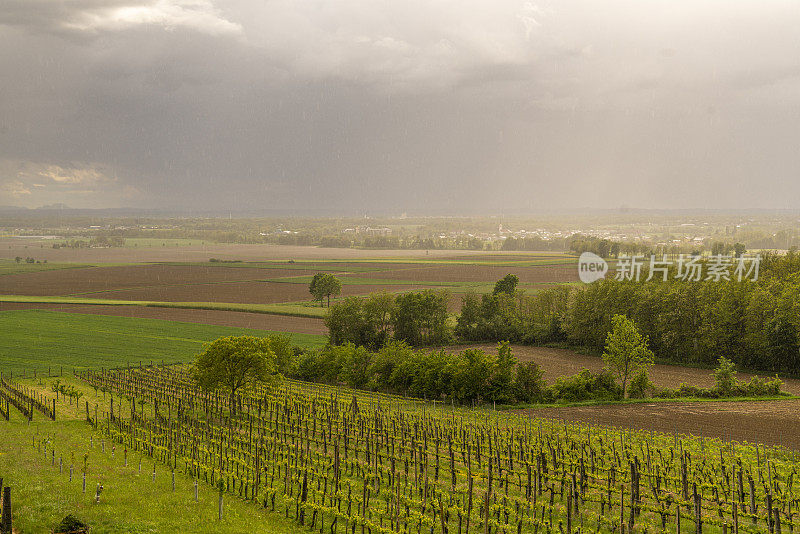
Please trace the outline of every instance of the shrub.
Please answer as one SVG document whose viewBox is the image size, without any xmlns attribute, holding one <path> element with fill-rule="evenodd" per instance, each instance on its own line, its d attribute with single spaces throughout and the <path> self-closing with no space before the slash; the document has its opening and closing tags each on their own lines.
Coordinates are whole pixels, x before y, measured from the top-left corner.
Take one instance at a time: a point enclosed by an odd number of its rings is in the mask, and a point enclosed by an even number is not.
<svg viewBox="0 0 800 534">
<path fill-rule="evenodd" d="M 369 388 L 378 391 L 385 391 L 399 393 L 403 393 L 394 389 L 391 378 L 395 368 L 413 355 L 414 351 L 409 345 L 401 341 L 391 340 L 375 354 L 370 371 L 370 377 Z"/>
<path fill-rule="evenodd" d="M 582 369 L 578 374 L 566 377 L 559 377 L 550 388 L 552 398 L 559 402 L 575 402 L 589 400 L 618 400 L 622 398 L 622 388 L 617 385 L 612 375 L 607 372 L 593 373 L 587 369 Z"/>
<path fill-rule="evenodd" d="M 645 398 L 652 395 L 655 391 L 655 387 L 649 380 L 646 370 L 642 369 L 634 376 L 630 383 L 628 394 L 630 398 L 638 399 Z"/>
<path fill-rule="evenodd" d="M 738 386 L 738 380 L 736 376 L 735 364 L 730 360 L 721 356 L 718 360 L 718 365 L 713 374 L 715 381 L 714 389 L 723 397 L 733 395 Z"/>
<path fill-rule="evenodd" d="M 524 364 L 517 364 L 514 386 L 515 392 L 519 401 L 532 403 L 544 401 L 547 391 L 547 386 L 543 378 L 544 373 L 535 362 L 531 361 Z"/>
<path fill-rule="evenodd" d="M 763 379 L 757 376 L 753 376 L 750 381 L 743 385 L 744 393 L 748 396 L 767 396 L 780 395 L 783 383 L 776 375 L 774 379 Z"/>
</svg>

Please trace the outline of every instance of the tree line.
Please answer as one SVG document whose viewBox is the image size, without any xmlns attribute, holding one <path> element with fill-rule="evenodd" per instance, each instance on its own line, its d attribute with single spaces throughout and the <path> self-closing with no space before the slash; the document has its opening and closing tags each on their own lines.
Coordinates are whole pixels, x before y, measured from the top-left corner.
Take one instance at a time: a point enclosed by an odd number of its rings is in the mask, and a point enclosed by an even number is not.
<svg viewBox="0 0 800 534">
<path fill-rule="evenodd" d="M 394 295 L 379 292 L 363 298 L 351 297 L 332 305 L 326 319 L 331 343 L 335 345 L 350 343 L 377 351 L 392 339 L 404 341 L 412 346 L 440 345 L 453 342 L 508 342 L 535 345 L 564 344 L 601 354 L 615 315 L 622 315 L 632 320 L 646 338 L 657 360 L 681 364 L 699 364 L 713 368 L 723 356 L 743 368 L 760 371 L 800 374 L 800 254 L 791 251 L 786 255 L 767 254 L 762 257 L 759 280 L 703 281 L 693 282 L 675 279 L 672 271 L 665 282 L 658 276 L 649 282 L 619 281 L 610 277 L 585 286 L 561 285 L 531 295 L 516 289 L 515 275 L 506 276 L 490 294 L 467 293 L 463 296 L 460 313 L 454 321 L 448 320 L 447 293 L 431 290 Z"/>
<path fill-rule="evenodd" d="M 465 296 L 454 333 L 460 340 L 469 342 L 504 340 L 526 344 L 564 343 L 600 353 L 603 349 L 615 315 L 625 315 L 637 324 L 658 360 L 682 364 L 715 365 L 720 357 L 726 357 L 739 366 L 758 371 L 800 373 L 800 254 L 792 252 L 785 255 L 768 254 L 763 257 L 758 281 L 678 281 L 671 274 L 666 282 L 657 277 L 650 282 L 620 281 L 610 278 L 584 286 L 559 286 L 531 295 L 519 291 Z"/>
<path fill-rule="evenodd" d="M 412 346 L 442 345 L 454 341 L 452 326 L 449 324 L 447 305 L 449 294 L 446 290 L 426 290 L 395 295 L 384 292 L 371 294 L 366 297 L 349 297 L 330 306 L 324 321 L 329 331 L 329 340 L 332 345 L 340 345 L 350 343 L 376 350 L 382 347 L 391 340 L 403 341 Z"/>
</svg>

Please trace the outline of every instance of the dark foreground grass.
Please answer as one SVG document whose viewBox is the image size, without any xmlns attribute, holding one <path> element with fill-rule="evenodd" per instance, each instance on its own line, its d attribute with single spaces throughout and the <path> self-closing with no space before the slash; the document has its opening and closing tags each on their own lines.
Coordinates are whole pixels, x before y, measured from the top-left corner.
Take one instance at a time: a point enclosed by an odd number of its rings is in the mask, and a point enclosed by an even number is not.
<svg viewBox="0 0 800 534">
<path fill-rule="evenodd" d="M 107 440 L 103 451 L 103 437 L 83 421 L 34 422 L 30 424 L 14 421 L 10 422 L 0 421 L 0 476 L 12 490 L 12 504 L 15 533 L 48 533 L 68 514 L 72 514 L 89 525 L 92 533 L 293 533 L 298 528 L 275 513 L 268 513 L 257 505 L 226 494 L 223 503 L 223 519 L 218 521 L 218 494 L 207 484 L 198 484 L 199 500 L 195 503 L 193 480 L 176 470 L 174 493 L 170 469 L 159 462 L 155 467 L 155 483 L 153 479 L 153 460 L 142 456 L 140 473 L 138 453 L 129 452 L 127 468 L 121 446 L 112 453 L 112 446 Z M 88 453 L 86 494 L 82 490 L 82 470 L 84 453 Z M 104 485 L 99 504 L 94 502 L 97 483 Z M 69 465 L 73 463 L 73 480 L 69 480 Z M 63 471 L 59 471 L 59 460 L 63 460 Z M 49 441 L 45 454 L 44 441 Z M 56 455 L 53 463 L 52 449 Z"/>
<path fill-rule="evenodd" d="M 14 371 L 65 367 L 71 369 L 110 367 L 149 361 L 169 363 L 192 361 L 203 349 L 203 343 L 225 336 L 234 335 L 266 336 L 274 332 L 154 319 L 79 314 L 42 310 L 0 311 L 0 371 Z M 325 342 L 324 336 L 291 333 L 294 343 L 306 347 L 322 346 Z"/>
</svg>

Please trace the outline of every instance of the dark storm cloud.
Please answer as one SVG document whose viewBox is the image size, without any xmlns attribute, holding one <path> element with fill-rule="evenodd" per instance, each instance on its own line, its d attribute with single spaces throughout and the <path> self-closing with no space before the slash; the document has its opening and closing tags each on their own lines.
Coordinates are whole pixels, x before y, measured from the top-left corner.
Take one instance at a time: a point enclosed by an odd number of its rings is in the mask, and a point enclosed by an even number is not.
<svg viewBox="0 0 800 534">
<path fill-rule="evenodd" d="M 800 8 L 795 2 L 591 2 L 327 0 L 313 2 L 233 0 L 6 0 L 0 14 L 0 203 L 32 206 L 60 202 L 75 206 L 181 206 L 203 208 L 337 208 L 355 211 L 470 208 L 501 209 L 634 205 L 648 207 L 797 207 L 800 100 Z"/>
</svg>

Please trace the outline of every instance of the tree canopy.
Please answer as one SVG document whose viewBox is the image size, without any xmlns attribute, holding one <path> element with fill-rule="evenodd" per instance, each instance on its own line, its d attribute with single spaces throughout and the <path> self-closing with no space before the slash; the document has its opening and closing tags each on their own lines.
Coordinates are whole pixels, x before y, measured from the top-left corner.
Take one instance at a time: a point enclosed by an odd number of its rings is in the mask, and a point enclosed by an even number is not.
<svg viewBox="0 0 800 534">
<path fill-rule="evenodd" d="M 647 345 L 647 340 L 638 330 L 635 324 L 624 315 L 615 315 L 612 319 L 612 330 L 607 334 L 605 350 L 603 354 L 603 359 L 610 371 L 616 375 L 621 381 L 623 397 L 627 395 L 627 383 L 630 378 L 641 371 L 645 371 L 653 362 L 654 357 Z"/>
<path fill-rule="evenodd" d="M 513 274 L 507 274 L 506 276 L 496 282 L 493 292 L 495 295 L 501 293 L 505 293 L 513 296 L 520 278 Z"/>
<path fill-rule="evenodd" d="M 331 295 L 336 296 L 341 293 L 341 281 L 333 275 L 329 273 L 316 273 L 309 284 L 309 291 L 313 296 L 315 300 L 319 300 L 322 307 L 323 303 L 323 299 L 327 297 L 328 308 L 330 305 L 330 299 Z"/>
<path fill-rule="evenodd" d="M 195 366 L 195 379 L 200 386 L 207 391 L 222 388 L 226 389 L 230 396 L 231 413 L 235 412 L 235 393 L 245 386 L 259 384 L 268 384 L 279 379 L 276 367 L 276 357 L 271 348 L 270 339 L 250 336 L 230 336 L 217 339 L 207 344 L 204 352 L 198 356 Z"/>
</svg>

